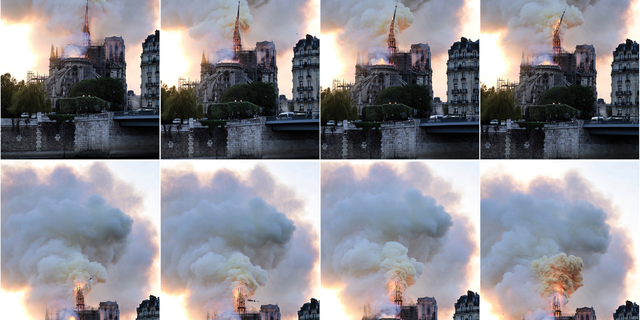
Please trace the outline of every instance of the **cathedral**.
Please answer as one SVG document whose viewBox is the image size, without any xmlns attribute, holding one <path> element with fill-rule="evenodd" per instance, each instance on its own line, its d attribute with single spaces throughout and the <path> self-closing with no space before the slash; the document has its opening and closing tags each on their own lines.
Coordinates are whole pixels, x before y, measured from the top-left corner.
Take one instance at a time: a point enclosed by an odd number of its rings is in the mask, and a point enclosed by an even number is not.
<svg viewBox="0 0 640 320">
<path fill-rule="evenodd" d="M 122 37 L 107 37 L 102 44 L 95 45 L 91 43 L 90 36 L 88 14 L 88 0 L 85 12 L 85 22 L 83 30 L 83 46 L 69 45 L 59 50 L 52 45 L 49 62 L 49 75 L 44 82 L 44 90 L 52 101 L 54 108 L 59 107 L 58 99 L 69 97 L 69 92 L 72 86 L 79 81 L 104 77 L 116 78 L 122 81 L 125 93 L 127 89 L 126 76 L 125 45 Z"/>
<path fill-rule="evenodd" d="M 269 41 L 257 42 L 254 50 L 243 49 L 239 27 L 239 6 L 238 4 L 233 40 L 233 52 L 228 54 L 228 58 L 218 61 L 210 62 L 203 52 L 201 63 L 200 81 L 196 86 L 196 94 L 199 102 L 203 104 L 206 112 L 206 106 L 210 103 L 219 103 L 225 90 L 234 85 L 239 84 L 246 84 L 256 81 L 270 83 L 274 86 L 276 95 L 279 95 L 277 77 L 276 50 L 274 42 Z M 225 50 L 221 50 L 217 56 L 225 56 Z"/>
<path fill-rule="evenodd" d="M 358 54 L 355 70 L 355 82 L 351 89 L 351 96 L 358 108 L 360 115 L 364 106 L 374 105 L 378 93 L 387 88 L 393 86 L 403 86 L 407 84 L 415 84 L 427 86 L 433 100 L 431 57 L 429 44 L 412 44 L 409 52 L 402 52 L 398 50 L 395 37 L 395 22 L 396 12 L 395 9 L 389 29 L 388 38 L 388 51 L 381 57 L 375 53 L 369 53 L 366 57 L 362 57 Z"/>
</svg>

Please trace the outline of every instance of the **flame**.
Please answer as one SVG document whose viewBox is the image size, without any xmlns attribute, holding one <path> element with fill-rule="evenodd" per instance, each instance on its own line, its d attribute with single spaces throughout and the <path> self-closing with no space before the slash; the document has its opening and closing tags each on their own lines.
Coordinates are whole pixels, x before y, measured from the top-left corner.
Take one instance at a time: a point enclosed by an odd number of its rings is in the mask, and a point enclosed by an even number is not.
<svg viewBox="0 0 640 320">
<path fill-rule="evenodd" d="M 323 315 L 330 319 L 341 320 L 347 320 L 352 318 L 346 313 L 344 305 L 342 303 L 341 295 L 344 288 L 321 288 L 321 297 L 322 303 L 321 307 Z"/>
<path fill-rule="evenodd" d="M 375 63 L 378 65 L 388 65 L 388 63 L 382 58 L 381 58 Z"/>
<path fill-rule="evenodd" d="M 552 62 L 550 61 L 545 61 L 547 60 L 543 61 L 543 62 L 539 64 L 542 65 L 552 65 Z"/>
</svg>

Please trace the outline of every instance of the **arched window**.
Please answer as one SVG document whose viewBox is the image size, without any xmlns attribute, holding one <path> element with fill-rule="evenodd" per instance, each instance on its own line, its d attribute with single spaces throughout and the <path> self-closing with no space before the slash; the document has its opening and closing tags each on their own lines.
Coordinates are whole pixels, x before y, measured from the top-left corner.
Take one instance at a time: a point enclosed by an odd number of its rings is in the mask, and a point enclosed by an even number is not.
<svg viewBox="0 0 640 320">
<path fill-rule="evenodd" d="M 465 62 L 462 62 L 462 66 L 463 68 L 467 65 L 466 64 Z"/>
</svg>

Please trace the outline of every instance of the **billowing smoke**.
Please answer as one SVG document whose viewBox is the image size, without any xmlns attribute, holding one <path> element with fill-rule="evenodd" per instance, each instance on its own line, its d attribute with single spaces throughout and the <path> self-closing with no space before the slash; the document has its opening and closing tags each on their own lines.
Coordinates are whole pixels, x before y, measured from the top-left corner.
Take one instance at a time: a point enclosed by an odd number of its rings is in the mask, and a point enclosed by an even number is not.
<svg viewBox="0 0 640 320">
<path fill-rule="evenodd" d="M 86 0 L 34 0 L 30 1 L 12 0 L 5 0 L 1 2 L 2 10 L 2 19 L 5 24 L 23 23 L 31 24 L 30 45 L 37 57 L 36 65 L 33 70 L 45 74 L 48 70 L 50 49 L 51 45 L 61 48 L 71 44 L 82 46 L 82 32 L 84 23 Z M 140 90 L 140 62 L 141 43 L 159 27 L 159 1 L 115 0 L 89 0 L 89 20 L 92 45 L 101 45 L 105 37 L 122 36 L 125 42 L 125 58 L 128 63 L 127 80 L 129 90 Z M 19 79 L 26 76 L 27 69 L 21 74 L 12 75 Z"/>
<path fill-rule="evenodd" d="M 562 295 L 562 305 L 567 303 L 570 295 L 574 293 L 579 288 L 583 286 L 583 278 L 582 273 L 583 263 L 581 258 L 572 255 L 568 256 L 564 253 L 559 253 L 549 258 L 544 256 L 531 262 L 529 266 L 534 275 L 540 280 L 541 285 L 538 292 L 549 301 L 558 295 Z"/>
<path fill-rule="evenodd" d="M 590 44 L 595 47 L 597 60 L 596 67 L 600 74 L 609 74 L 611 70 L 612 52 L 619 44 L 624 42 L 632 25 L 630 21 L 634 19 L 631 0 L 539 0 L 521 1 L 499 0 L 482 0 L 481 5 L 481 21 L 482 31 L 489 34 L 497 32 L 506 32 L 502 41 L 501 47 L 508 64 L 507 74 L 502 76 L 517 80 L 522 51 L 534 56 L 552 51 L 552 33 L 560 18 L 564 9 L 566 10 L 563 22 L 561 37 L 564 50 L 568 52 L 575 52 L 575 45 Z M 598 77 L 598 95 L 608 101 L 610 90 L 610 77 Z M 482 79 L 490 85 L 494 84 L 497 79 Z M 640 36 L 637 30 L 633 30 L 635 35 L 634 41 Z M 619 19 L 607 19 L 614 15 Z"/>
<path fill-rule="evenodd" d="M 162 211 L 162 272 L 163 290 L 170 294 L 184 294 L 186 308 L 190 318 L 204 318 L 207 312 L 232 316 L 235 310 L 237 296 L 241 294 L 260 303 L 246 301 L 246 309 L 259 308 L 261 304 L 280 304 L 283 319 L 291 319 L 298 316 L 295 312 L 304 302 L 310 299 L 310 289 L 315 277 L 312 272 L 317 256 L 317 250 L 314 246 L 312 227 L 300 219 L 303 202 L 297 198 L 294 191 L 282 186 L 262 167 L 258 166 L 247 172 L 246 178 L 229 171 L 219 170 L 214 173 L 202 172 L 163 170 Z"/>
<path fill-rule="evenodd" d="M 72 44 L 65 46 L 62 52 L 62 57 L 64 58 L 79 57 L 85 57 L 86 47 Z"/>
<path fill-rule="evenodd" d="M 154 279 L 151 266 L 158 253 L 158 246 L 153 243 L 154 231 L 148 221 L 138 217 L 142 198 L 130 185 L 116 179 L 104 164 L 96 164 L 86 169 L 77 171 L 65 166 L 59 166 L 49 170 L 36 169 L 28 165 L 2 165 L 2 288 L 7 291 L 25 290 L 26 307 L 32 318 L 41 318 L 45 310 L 56 311 L 65 308 L 75 308 L 75 292 L 80 289 L 84 293 L 86 306 L 98 307 L 99 302 L 118 300 L 123 320 L 135 316 L 135 307 L 150 294 L 149 289 Z"/>
<path fill-rule="evenodd" d="M 481 279 L 483 296 L 493 305 L 493 314 L 502 314 L 511 318 L 519 318 L 524 315 L 529 319 L 542 319 L 550 313 L 553 292 L 559 293 L 561 304 L 568 303 L 565 309 L 569 312 L 579 307 L 592 306 L 597 310 L 614 310 L 620 301 L 624 301 L 626 272 L 633 267 L 633 258 L 626 245 L 629 241 L 626 231 L 612 228 L 608 221 L 615 218 L 617 209 L 608 199 L 598 192 L 582 175 L 575 171 L 570 171 L 560 178 L 538 177 L 525 184 L 501 172 L 492 172 L 482 178 L 481 225 Z M 598 298 L 593 298 L 596 291 Z M 571 301 L 566 301 L 571 294 Z"/>
<path fill-rule="evenodd" d="M 437 295 L 443 301 L 454 301 L 465 291 L 468 264 L 475 245 L 469 236 L 470 226 L 456 220 L 442 204 L 454 209 L 459 197 L 450 185 L 436 176 L 428 166 L 414 162 L 401 169 L 388 164 L 373 164 L 369 168 L 333 163 L 322 165 L 322 283 L 325 288 L 342 290 L 341 303 L 350 315 L 360 315 L 363 304 L 370 304 L 370 311 L 381 316 L 397 314 L 394 304 L 396 281 L 405 304 L 420 297 Z M 448 309 L 445 302 L 443 309 Z"/>
</svg>

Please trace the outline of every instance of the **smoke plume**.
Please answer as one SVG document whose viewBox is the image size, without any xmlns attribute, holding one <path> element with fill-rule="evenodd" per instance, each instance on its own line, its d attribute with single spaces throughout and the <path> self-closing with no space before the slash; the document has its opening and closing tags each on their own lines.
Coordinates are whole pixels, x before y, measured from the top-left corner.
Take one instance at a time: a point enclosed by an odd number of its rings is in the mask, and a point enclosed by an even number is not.
<svg viewBox="0 0 640 320">
<path fill-rule="evenodd" d="M 454 301 L 466 290 L 467 268 L 474 245 L 469 237 L 470 227 L 457 219 L 442 204 L 455 210 L 459 197 L 449 183 L 436 176 L 430 168 L 422 164 L 412 163 L 402 169 L 386 164 L 374 164 L 368 167 L 362 167 L 333 163 L 322 165 L 322 286 L 331 289 L 342 289 L 341 301 L 349 314 L 358 315 L 364 303 L 370 303 L 372 312 L 381 315 L 393 313 L 394 308 L 395 282 L 397 281 L 405 304 L 420 297 L 437 295 L 443 301 Z M 448 310 L 446 304 L 442 308 Z"/>
<path fill-rule="evenodd" d="M 311 272 L 317 259 L 317 251 L 312 240 L 314 232 L 309 224 L 301 220 L 303 202 L 295 196 L 295 192 L 281 185 L 263 167 L 259 166 L 246 172 L 246 177 L 223 169 L 213 173 L 163 169 L 162 210 L 162 273 L 163 289 L 170 294 L 185 294 L 188 313 L 191 318 L 204 318 L 206 313 L 231 314 L 235 311 L 235 298 L 238 292 L 261 303 L 247 302 L 247 311 L 262 304 L 280 304 L 283 319 L 290 319 L 298 315 L 293 312 L 310 299 L 310 284 L 316 276 Z"/>
<path fill-rule="evenodd" d="M 481 226 L 481 281 L 484 298 L 491 302 L 494 314 L 503 314 L 507 317 L 518 318 L 524 315 L 532 319 L 545 314 L 549 315 L 553 291 L 559 293 L 564 301 L 572 294 L 568 309 L 592 305 L 596 310 L 614 310 L 620 301 L 624 301 L 626 272 L 633 267 L 633 259 L 626 244 L 630 241 L 626 231 L 612 228 L 608 221 L 615 218 L 617 209 L 606 197 L 601 194 L 577 171 L 570 171 L 560 178 L 538 177 L 527 183 L 522 183 L 512 177 L 499 172 L 493 172 L 482 177 Z M 594 292 L 598 292 L 598 299 L 593 298 Z M 620 286 L 611 286 L 616 282 Z"/>
<path fill-rule="evenodd" d="M 2 165 L 2 290 L 26 290 L 26 307 L 32 318 L 41 317 L 45 309 L 58 310 L 65 308 L 75 308 L 74 294 L 77 287 L 85 293 L 85 305 L 97 307 L 100 301 L 120 301 L 119 307 L 123 318 L 130 318 L 137 305 L 148 296 L 153 277 L 151 266 L 157 254 L 157 244 L 153 244 L 153 232 L 150 222 L 138 217 L 142 197 L 129 185 L 116 179 L 104 165 L 98 163 L 84 170 L 75 170 L 65 166 L 58 166 L 50 170 L 35 169 L 29 165 Z"/>
</svg>

